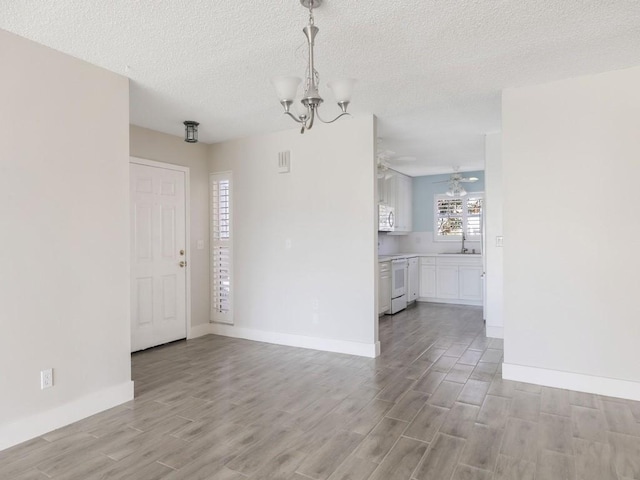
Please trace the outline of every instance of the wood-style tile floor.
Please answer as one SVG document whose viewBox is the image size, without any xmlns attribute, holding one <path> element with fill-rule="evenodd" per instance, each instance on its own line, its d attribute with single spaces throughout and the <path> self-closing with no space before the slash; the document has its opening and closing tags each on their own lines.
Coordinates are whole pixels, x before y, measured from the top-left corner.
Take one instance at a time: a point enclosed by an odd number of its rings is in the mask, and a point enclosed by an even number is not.
<svg viewBox="0 0 640 480">
<path fill-rule="evenodd" d="M 0 453 L 0 479 L 119 479 L 242 480 L 246 479 L 321 480 L 473 480 L 498 479 L 577 480 L 640 479 L 640 403 L 501 380 L 502 341 L 485 339 L 479 308 L 423 304 L 379 322 L 383 355 L 376 360 L 212 336 L 170 345 L 133 355 L 133 376 L 136 383 L 136 400 Z"/>
</svg>

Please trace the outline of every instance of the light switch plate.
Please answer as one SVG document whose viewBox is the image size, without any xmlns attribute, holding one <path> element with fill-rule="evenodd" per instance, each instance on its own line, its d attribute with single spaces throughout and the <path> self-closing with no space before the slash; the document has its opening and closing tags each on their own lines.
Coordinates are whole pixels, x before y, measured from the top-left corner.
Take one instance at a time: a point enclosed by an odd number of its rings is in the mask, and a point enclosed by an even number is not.
<svg viewBox="0 0 640 480">
<path fill-rule="evenodd" d="M 503 236 L 496 236 L 496 247 L 503 247 Z"/>
</svg>

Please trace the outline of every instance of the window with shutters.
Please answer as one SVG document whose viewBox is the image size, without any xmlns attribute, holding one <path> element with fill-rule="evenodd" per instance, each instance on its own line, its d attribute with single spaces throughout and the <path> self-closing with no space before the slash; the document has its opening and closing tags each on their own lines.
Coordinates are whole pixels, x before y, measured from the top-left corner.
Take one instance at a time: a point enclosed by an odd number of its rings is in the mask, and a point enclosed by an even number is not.
<svg viewBox="0 0 640 480">
<path fill-rule="evenodd" d="M 233 292 L 232 243 L 232 176 L 231 172 L 211 174 L 211 240 L 211 322 L 233 324 L 232 307 Z"/>
<path fill-rule="evenodd" d="M 464 231 L 467 240 L 480 240 L 482 233 L 483 193 L 474 192 L 462 197 L 452 197 L 445 195 L 435 195 L 434 202 L 435 211 L 434 216 L 435 223 L 434 228 L 434 240 L 460 240 Z"/>
</svg>

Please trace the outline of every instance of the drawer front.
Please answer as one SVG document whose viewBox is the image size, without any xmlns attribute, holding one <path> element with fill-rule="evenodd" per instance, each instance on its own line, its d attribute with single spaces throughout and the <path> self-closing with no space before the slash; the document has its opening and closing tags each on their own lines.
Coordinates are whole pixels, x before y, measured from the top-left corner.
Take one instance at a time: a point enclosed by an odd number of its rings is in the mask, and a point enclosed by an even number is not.
<svg viewBox="0 0 640 480">
<path fill-rule="evenodd" d="M 420 264 L 423 265 L 435 265 L 436 263 L 436 257 L 420 257 Z"/>
<path fill-rule="evenodd" d="M 390 272 L 391 270 L 391 263 L 390 261 L 386 261 L 384 262 L 379 262 L 379 272 L 381 273 L 386 272 Z"/>
<path fill-rule="evenodd" d="M 482 266 L 482 257 L 469 257 L 459 256 L 451 257 L 445 256 L 437 257 L 437 265 L 461 265 L 478 266 Z"/>
</svg>

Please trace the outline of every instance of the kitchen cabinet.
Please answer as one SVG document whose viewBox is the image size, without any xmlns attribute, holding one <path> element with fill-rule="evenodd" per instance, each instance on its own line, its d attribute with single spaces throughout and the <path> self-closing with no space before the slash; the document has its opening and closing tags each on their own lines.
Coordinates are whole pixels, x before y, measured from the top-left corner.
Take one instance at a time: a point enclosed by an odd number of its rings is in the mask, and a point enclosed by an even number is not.
<svg viewBox="0 0 640 480">
<path fill-rule="evenodd" d="M 378 315 L 382 315 L 391 308 L 391 290 L 392 286 L 391 271 L 391 261 L 378 262 L 379 268 L 378 295 Z"/>
<path fill-rule="evenodd" d="M 396 223 L 395 234 L 406 234 L 412 231 L 412 178 L 395 171 L 392 191 L 395 211 Z"/>
<path fill-rule="evenodd" d="M 387 170 L 378 180 L 378 199 L 379 203 L 384 204 L 391 206 L 395 203 L 395 172 L 391 170 Z"/>
<path fill-rule="evenodd" d="M 419 273 L 419 265 L 417 256 L 412 258 L 408 258 L 408 271 L 407 294 L 407 302 L 411 302 L 416 301 L 419 296 L 419 288 L 420 282 Z"/>
<path fill-rule="evenodd" d="M 474 300 L 481 301 L 483 296 L 482 285 L 482 267 L 464 265 L 458 266 L 459 290 L 459 298 L 467 300 Z"/>
<path fill-rule="evenodd" d="M 408 233 L 412 231 L 412 181 L 411 177 L 396 173 L 395 178 L 395 187 L 394 191 L 395 197 L 396 221 L 396 227 L 395 231 L 398 233 Z"/>
<path fill-rule="evenodd" d="M 459 266 L 447 265 L 438 265 L 436 269 L 436 297 L 446 299 L 457 299 L 459 295 L 459 280 L 458 276 L 459 270 Z"/>
<path fill-rule="evenodd" d="M 482 267 L 482 260 L 480 256 L 462 255 L 442 255 L 438 256 L 423 257 L 420 260 L 420 289 L 419 301 L 472 305 L 482 305 L 483 296 Z"/>
<path fill-rule="evenodd" d="M 392 170 L 387 170 L 384 177 L 378 179 L 378 184 L 379 202 L 388 205 L 394 209 L 395 225 L 395 230 L 391 234 L 406 234 L 412 231 L 412 178 Z"/>
<path fill-rule="evenodd" d="M 436 297 L 436 275 L 435 258 L 431 257 L 422 257 L 420 260 L 420 278 L 419 297 L 430 298 Z"/>
</svg>

